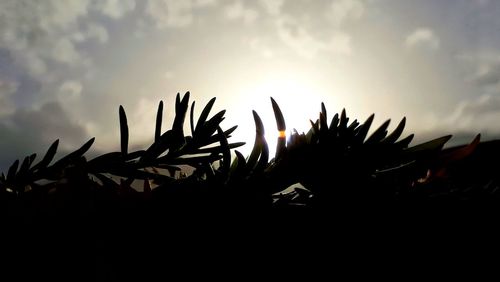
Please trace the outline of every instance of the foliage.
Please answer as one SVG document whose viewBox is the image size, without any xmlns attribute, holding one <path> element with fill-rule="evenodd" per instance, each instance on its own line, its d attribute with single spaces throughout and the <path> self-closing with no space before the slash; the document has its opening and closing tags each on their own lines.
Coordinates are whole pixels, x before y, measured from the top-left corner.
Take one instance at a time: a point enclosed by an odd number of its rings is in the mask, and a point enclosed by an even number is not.
<svg viewBox="0 0 500 282">
<path fill-rule="evenodd" d="M 106 153 L 89 160 L 83 155 L 92 147 L 94 137 L 75 151 L 52 163 L 60 140 L 54 142 L 40 161 L 35 164 L 36 154 L 26 156 L 22 161 L 16 160 L 5 174 L 0 175 L 0 195 L 3 205 L 9 206 L 13 203 L 41 202 L 50 208 L 54 202 L 70 203 L 84 199 L 96 204 L 89 208 L 98 213 L 109 204 L 139 207 L 149 206 L 158 209 L 168 209 L 173 207 L 238 209 L 299 208 L 324 208 L 355 203 L 410 202 L 425 200 L 482 197 L 494 198 L 498 189 L 498 179 L 489 177 L 488 183 L 472 183 L 464 174 L 457 177 L 457 171 L 463 172 L 465 164 L 473 159 L 488 143 L 480 142 L 480 134 L 468 145 L 442 149 L 451 136 L 444 136 L 409 148 L 413 133 L 401 139 L 407 119 L 402 119 L 393 131 L 389 133 L 390 119 L 369 134 L 374 118 L 373 114 L 361 123 L 348 117 L 345 110 L 333 116 L 329 123 L 326 107 L 322 104 L 318 119 L 311 121 L 311 129 L 305 134 L 294 130 L 287 139 L 285 119 L 276 101 L 270 98 L 279 134 L 275 156 L 270 159 L 268 144 L 264 136 L 264 125 L 257 112 L 253 111 L 256 133 L 253 148 L 249 156 L 245 157 L 236 149 L 245 143 L 227 141 L 238 126 L 223 130 L 220 125 L 224 119 L 225 109 L 208 118 L 216 99 L 209 100 L 195 123 L 195 101 L 191 105 L 189 118 L 191 135 L 185 135 L 184 126 L 189 104 L 190 92 L 182 97 L 177 93 L 175 104 L 175 117 L 171 129 L 162 132 L 163 101 L 158 106 L 153 144 L 143 150 L 129 152 L 129 131 L 125 108 L 119 106 L 120 137 L 121 151 Z M 470 175 L 477 178 L 480 173 L 476 168 Z M 142 183 L 142 191 L 132 187 Z M 193 172 L 188 175 L 185 171 L 186 167 Z"/>
</svg>

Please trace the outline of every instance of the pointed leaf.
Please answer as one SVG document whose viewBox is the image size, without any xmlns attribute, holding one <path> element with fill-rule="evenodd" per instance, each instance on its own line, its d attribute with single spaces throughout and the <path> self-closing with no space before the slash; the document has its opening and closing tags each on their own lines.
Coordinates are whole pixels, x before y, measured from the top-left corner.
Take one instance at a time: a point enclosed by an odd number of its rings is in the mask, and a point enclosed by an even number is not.
<svg viewBox="0 0 500 282">
<path fill-rule="evenodd" d="M 8 171 L 7 178 L 6 180 L 12 182 L 14 179 L 16 175 L 19 164 L 19 160 L 16 160 L 10 167 Z"/>
<path fill-rule="evenodd" d="M 254 146 L 248 159 L 247 164 L 249 169 L 253 169 L 257 162 L 262 152 L 263 146 L 261 137 L 263 137 L 265 132 L 263 123 L 256 111 L 252 111 L 256 128 L 256 133 Z"/>
<path fill-rule="evenodd" d="M 163 101 L 160 101 L 158 107 L 156 118 L 155 134 L 155 138 L 154 139 L 156 143 L 160 138 L 161 134 L 162 121 L 163 111 Z"/>
<path fill-rule="evenodd" d="M 194 120 L 194 113 L 195 105 L 195 101 L 193 101 L 191 105 L 190 114 L 190 123 L 191 135 L 194 136 L 195 129 Z"/>
<path fill-rule="evenodd" d="M 367 118 L 367 120 L 360 126 L 359 130 L 356 135 L 356 139 L 358 143 L 363 143 L 374 119 L 374 113 Z"/>
<path fill-rule="evenodd" d="M 176 113 L 173 124 L 172 129 L 172 131 L 179 135 L 183 135 L 183 126 L 185 119 L 189 102 L 190 92 L 186 92 L 181 102 L 180 98 L 180 94 L 178 92 L 176 99 L 176 109 L 175 113 Z"/>
<path fill-rule="evenodd" d="M 88 141 L 81 147 L 75 151 L 62 158 L 53 165 L 52 167 L 61 167 L 65 166 L 68 162 L 72 161 L 80 157 L 88 151 L 94 142 L 95 140 L 95 136 Z"/>
<path fill-rule="evenodd" d="M 213 97 L 207 104 L 204 108 L 198 120 L 194 131 L 197 132 L 200 130 L 201 126 L 205 123 L 212 108 L 216 100 L 216 97 Z"/>
<path fill-rule="evenodd" d="M 412 153 L 418 153 L 424 151 L 430 151 L 441 150 L 446 142 L 447 142 L 451 139 L 452 135 L 445 135 L 447 136 L 440 137 L 424 143 L 408 148 L 409 149 L 405 152 Z"/>
<path fill-rule="evenodd" d="M 271 96 L 271 101 L 275 117 L 278 131 L 282 132 L 286 130 L 286 126 L 284 118 L 282 112 L 280 108 L 274 99 Z"/>
<path fill-rule="evenodd" d="M 387 143 L 391 144 L 397 141 L 397 140 L 401 135 L 404 129 L 406 121 L 406 117 L 403 117 L 403 118 L 398 125 L 394 131 L 390 134 L 383 140 L 382 141 L 383 143 Z"/>
<path fill-rule="evenodd" d="M 414 137 L 414 134 L 410 134 L 410 135 L 399 141 L 395 143 L 394 143 L 397 147 L 402 148 L 407 148 L 409 144 L 410 144 Z"/>
<path fill-rule="evenodd" d="M 232 174 L 238 170 L 246 167 L 246 161 L 243 155 L 237 150 L 235 150 L 236 157 L 233 162 L 230 169 Z"/>
<path fill-rule="evenodd" d="M 259 160 L 256 166 L 256 170 L 259 171 L 264 170 L 267 166 L 269 158 L 269 152 L 268 145 L 264 137 L 265 136 L 261 136 L 261 140 L 262 146 L 261 154 L 259 158 Z"/>
<path fill-rule="evenodd" d="M 227 140 L 222 129 L 218 125 L 217 130 L 220 140 L 220 146 L 222 150 L 223 157 L 222 161 L 223 161 L 222 171 L 223 175 L 227 175 L 229 172 L 231 161 L 230 148 Z"/>
<path fill-rule="evenodd" d="M 445 150 L 443 150 L 443 154 L 440 157 L 440 161 L 446 165 L 447 164 L 451 162 L 460 160 L 465 158 L 473 153 L 479 144 L 480 142 L 481 134 L 477 134 L 471 143 L 465 146 L 462 146 L 458 148 L 452 148 Z"/>
<path fill-rule="evenodd" d="M 379 142 L 385 138 L 387 134 L 387 129 L 390 123 L 390 119 L 386 121 L 378 128 L 378 129 L 374 131 L 370 137 L 365 141 L 365 144 L 374 144 Z"/>
<path fill-rule="evenodd" d="M 341 115 L 339 125 L 339 129 L 343 131 L 344 130 L 347 128 L 348 119 L 346 113 L 345 109 L 343 109 Z"/>
<path fill-rule="evenodd" d="M 194 154 L 198 154 L 217 153 L 222 153 L 223 148 L 220 146 L 215 146 L 217 147 L 212 147 L 196 149 L 193 153 Z M 230 149 L 240 147 L 246 144 L 245 142 L 236 142 L 234 143 L 229 143 L 228 145 Z"/>
<path fill-rule="evenodd" d="M 57 151 L 58 145 L 59 143 L 59 139 L 56 139 L 51 145 L 47 151 L 45 155 L 41 161 L 31 168 L 31 171 L 33 171 L 37 169 L 43 169 L 47 167 L 53 159 Z"/>
<path fill-rule="evenodd" d="M 328 121 L 327 116 L 327 111 L 324 103 L 322 101 L 321 106 L 321 112 L 324 116 L 326 121 L 327 119 Z"/>
<path fill-rule="evenodd" d="M 127 155 L 128 151 L 128 147 L 129 135 L 127 119 L 123 106 L 120 105 L 119 110 L 120 131 L 121 141 L 121 151 L 124 156 Z"/>
</svg>

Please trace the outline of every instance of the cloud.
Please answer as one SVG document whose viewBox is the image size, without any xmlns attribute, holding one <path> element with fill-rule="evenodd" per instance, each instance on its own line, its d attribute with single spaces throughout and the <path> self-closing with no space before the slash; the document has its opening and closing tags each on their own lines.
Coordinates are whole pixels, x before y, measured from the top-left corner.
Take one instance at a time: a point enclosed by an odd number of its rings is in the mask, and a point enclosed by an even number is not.
<svg viewBox="0 0 500 282">
<path fill-rule="evenodd" d="M 100 0 L 95 2 L 95 8 L 105 15 L 114 19 L 118 19 L 122 17 L 127 13 L 134 10 L 136 5 L 135 0 Z"/>
<path fill-rule="evenodd" d="M 475 99 L 463 101 L 459 103 L 453 113 L 449 116 L 442 119 L 442 124 L 453 131 L 466 132 L 473 131 L 479 133 L 491 133 L 500 134 L 500 126 L 497 124 L 500 119 L 500 96 L 484 95 Z"/>
<path fill-rule="evenodd" d="M 107 42 L 109 38 L 109 35 L 107 29 L 103 26 L 99 24 L 95 23 L 89 23 L 87 26 L 85 31 L 79 31 L 72 34 L 71 39 L 76 42 L 80 43 L 86 41 L 90 39 L 94 39 L 98 41 L 99 43 L 103 44 Z"/>
<path fill-rule="evenodd" d="M 500 93 L 500 54 L 495 51 L 491 52 L 471 52 L 462 54 L 457 57 L 458 62 L 465 63 L 465 81 L 473 83 L 475 85 L 480 87 L 485 93 L 494 94 Z"/>
<path fill-rule="evenodd" d="M 186 27 L 192 24 L 194 16 L 194 10 L 216 4 L 216 0 L 185 0 L 181 1 L 173 0 L 148 0 L 146 7 L 146 13 L 154 22 L 157 28 L 178 27 Z"/>
<path fill-rule="evenodd" d="M 265 9 L 265 11 L 271 15 L 279 15 L 281 12 L 281 10 L 285 1 L 283 0 L 259 0 L 260 5 Z"/>
<path fill-rule="evenodd" d="M 59 88 L 59 95 L 64 99 L 74 99 L 80 97 L 83 88 L 82 84 L 78 81 L 74 80 L 68 80 L 61 84 Z"/>
<path fill-rule="evenodd" d="M 428 28 L 418 28 L 408 35 L 405 40 L 405 46 L 409 48 L 427 48 L 431 50 L 436 50 L 440 47 L 440 42 L 439 37 L 435 34 L 433 30 Z"/>
<path fill-rule="evenodd" d="M 251 49 L 262 55 L 262 56 L 266 58 L 270 58 L 274 56 L 274 52 L 273 51 L 263 40 L 258 37 L 254 37 L 252 38 L 248 38 L 244 40 L 245 43 L 249 45 Z"/>
<path fill-rule="evenodd" d="M 14 104 L 12 100 L 11 101 L 11 96 L 17 91 L 18 87 L 18 83 L 12 81 L 8 81 L 0 80 L 0 117 L 10 114 L 12 114 L 14 110 Z"/>
<path fill-rule="evenodd" d="M 340 0 L 336 1 L 333 1 L 328 11 L 330 19 L 333 21 L 336 26 L 340 26 L 350 21 L 358 20 L 362 17 L 365 12 L 365 6 L 363 1 L 357 0 Z"/>
<path fill-rule="evenodd" d="M 329 52 L 342 55 L 349 55 L 351 52 L 351 39 L 348 34 L 339 30 L 333 31 L 330 34 L 329 39 L 325 40 L 314 37 L 304 26 L 299 24 L 296 20 L 290 17 L 282 17 L 278 22 L 278 34 L 282 41 L 303 57 L 311 59 L 317 56 L 318 53 L 323 52 Z"/>
<path fill-rule="evenodd" d="M 36 109 L 20 109 L 0 121 L 0 131 L 3 135 L 0 139 L 0 152 L 2 152 L 2 158 L 0 158 L 0 170 L 4 171 L 13 161 L 35 152 L 44 153 L 52 142 L 56 139 L 61 139 L 60 150 L 64 151 L 73 150 L 85 142 L 89 136 L 82 126 L 69 118 L 68 114 L 61 106 L 58 102 L 49 102 Z"/>
<path fill-rule="evenodd" d="M 242 20 L 246 24 L 250 24 L 254 23 L 259 16 L 258 12 L 255 10 L 244 6 L 242 1 L 235 1 L 235 2 L 231 4 L 226 6 L 224 10 L 224 15 L 227 19 L 234 20 Z"/>
<path fill-rule="evenodd" d="M 107 30 L 101 25 L 89 21 L 84 25 L 80 21 L 88 18 L 93 3 L 88 0 L 77 1 L 73 0 L 65 1 L 56 0 L 38 1 L 20 0 L 16 1 L 8 0 L 0 2 L 0 48 L 7 49 L 14 59 L 16 66 L 25 70 L 34 78 L 38 80 L 45 80 L 59 70 L 53 67 L 49 69 L 48 65 L 59 64 L 55 67 L 62 66 L 74 68 L 89 67 L 90 59 L 80 52 L 76 44 L 91 39 L 95 39 L 103 44 L 108 38 Z"/>
</svg>

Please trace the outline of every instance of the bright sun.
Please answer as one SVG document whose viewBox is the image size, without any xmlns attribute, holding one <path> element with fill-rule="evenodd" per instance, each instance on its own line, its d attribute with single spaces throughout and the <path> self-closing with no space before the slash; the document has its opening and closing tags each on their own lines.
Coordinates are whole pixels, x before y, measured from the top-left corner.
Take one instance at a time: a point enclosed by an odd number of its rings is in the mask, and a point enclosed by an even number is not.
<svg viewBox="0 0 500 282">
<path fill-rule="evenodd" d="M 265 131 L 265 136 L 269 146 L 270 154 L 270 159 L 274 156 L 277 138 L 280 134 L 277 129 L 270 99 L 272 96 L 280 107 L 285 119 L 286 125 L 286 135 L 289 136 L 291 131 L 295 128 L 299 133 L 308 131 L 310 127 L 309 119 L 314 120 L 318 119 L 321 106 L 321 98 L 327 93 L 322 89 L 318 88 L 318 83 L 297 76 L 289 75 L 281 75 L 268 77 L 252 85 L 247 85 L 242 87 L 238 94 L 237 101 L 234 96 L 232 105 L 236 105 L 232 111 L 236 110 L 236 112 L 228 112 L 228 120 L 236 122 L 239 126 L 232 139 L 235 141 L 243 141 L 248 143 L 240 150 L 244 155 L 248 155 L 252 148 L 255 136 L 255 126 L 252 115 L 251 110 L 255 110 L 259 115 L 264 123 Z"/>
</svg>

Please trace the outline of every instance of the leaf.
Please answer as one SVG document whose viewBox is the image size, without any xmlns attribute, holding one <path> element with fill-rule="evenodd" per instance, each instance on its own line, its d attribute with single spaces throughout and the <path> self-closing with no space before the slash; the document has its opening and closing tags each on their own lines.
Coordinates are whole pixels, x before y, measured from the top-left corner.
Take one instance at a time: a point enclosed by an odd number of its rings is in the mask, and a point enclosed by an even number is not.
<svg viewBox="0 0 500 282">
<path fill-rule="evenodd" d="M 218 142 L 218 137 L 217 135 L 213 135 L 206 139 L 206 144 L 204 146 L 214 143 Z M 229 138 L 232 136 L 230 135 L 237 127 L 238 126 L 234 126 L 224 132 L 224 135 L 227 137 L 225 138 Z"/>
<path fill-rule="evenodd" d="M 181 165 L 183 164 L 192 166 L 196 166 L 200 164 L 207 164 L 212 163 L 220 159 L 221 159 L 221 155 L 216 154 L 215 155 L 203 156 L 180 158 L 173 159 L 168 161 L 168 164 L 173 165 Z M 158 159 L 159 161 L 163 161 L 164 156 Z"/>
<path fill-rule="evenodd" d="M 155 159 L 168 149 L 170 148 L 172 139 L 172 134 L 173 136 L 172 130 L 168 130 L 161 135 L 158 141 L 159 142 L 155 142 L 147 148 L 143 155 L 141 157 L 139 161 L 140 162 L 146 162 L 151 161 Z"/>
<path fill-rule="evenodd" d="M 321 106 L 321 112 L 324 116 L 326 121 L 327 119 L 327 111 L 324 103 L 322 101 Z"/>
<path fill-rule="evenodd" d="M 404 129 L 406 121 L 406 117 L 403 117 L 403 118 L 398 125 L 394 131 L 384 139 L 380 142 L 391 144 L 397 141 L 397 140 L 401 135 Z"/>
<path fill-rule="evenodd" d="M 161 134 L 162 121 L 163 109 L 163 101 L 160 101 L 158 107 L 156 118 L 155 134 L 155 138 L 154 139 L 156 143 L 160 138 Z"/>
<path fill-rule="evenodd" d="M 336 136 L 338 132 L 338 128 L 339 122 L 338 113 L 336 113 L 332 119 L 331 123 L 330 124 L 329 129 L 330 135 L 331 133 L 334 137 Z"/>
<path fill-rule="evenodd" d="M 387 129 L 390 123 L 390 119 L 386 121 L 378 128 L 378 129 L 374 131 L 370 137 L 365 141 L 365 144 L 374 144 L 379 142 L 385 138 L 387 134 Z"/>
<path fill-rule="evenodd" d="M 8 172 L 6 180 L 12 182 L 16 175 L 19 164 L 19 160 L 16 160 L 10 167 L 8 171 Z"/>
<path fill-rule="evenodd" d="M 197 133 L 199 131 L 206 121 L 211 110 L 216 100 L 216 97 L 213 97 L 207 104 L 204 108 L 198 119 L 194 132 L 196 132 Z"/>
<path fill-rule="evenodd" d="M 271 101 L 275 117 L 277 125 L 277 129 L 281 132 L 286 130 L 286 126 L 284 118 L 282 112 L 279 107 L 275 100 L 271 97 Z"/>
<path fill-rule="evenodd" d="M 408 148 L 406 152 L 409 153 L 417 153 L 425 151 L 432 151 L 441 150 L 445 143 L 448 142 L 452 135 L 445 135 L 447 136 L 440 137 L 424 143 Z"/>
<path fill-rule="evenodd" d="M 216 153 L 220 153 L 222 152 L 222 148 L 221 146 L 217 146 L 215 147 L 203 148 L 195 150 L 193 153 L 193 154 L 197 154 Z M 228 145 L 230 149 L 236 148 L 242 146 L 246 144 L 245 142 L 237 142 L 233 143 L 229 143 Z"/>
<path fill-rule="evenodd" d="M 51 145 L 47 151 L 45 155 L 41 161 L 31 168 L 31 171 L 35 171 L 37 169 L 43 169 L 47 167 L 53 159 L 57 151 L 58 145 L 59 143 L 59 139 L 56 139 Z"/>
<path fill-rule="evenodd" d="M 250 169 L 253 169 L 257 162 L 261 153 L 263 148 L 263 144 L 261 142 L 261 136 L 263 137 L 265 132 L 263 123 L 256 111 L 252 111 L 256 128 L 256 131 L 255 142 L 250 155 L 247 161 L 247 164 Z"/>
<path fill-rule="evenodd" d="M 121 141 L 121 151 L 124 156 L 127 155 L 128 151 L 129 132 L 128 127 L 126 114 L 124 110 L 123 106 L 120 105 L 119 110 L 120 131 Z"/>
<path fill-rule="evenodd" d="M 359 130 L 356 135 L 356 140 L 358 144 L 364 143 L 363 142 L 368 132 L 374 119 L 374 113 L 367 118 L 367 120 L 360 126 Z"/>
<path fill-rule="evenodd" d="M 230 171 L 232 175 L 244 170 L 246 167 L 246 161 L 243 155 L 237 150 L 235 150 L 236 157 L 232 164 L 231 165 Z"/>
<path fill-rule="evenodd" d="M 217 131 L 217 127 L 224 119 L 225 110 L 222 110 L 206 122 L 201 127 L 197 132 L 195 140 L 196 144 L 200 147 L 210 144 L 215 142 L 209 142 L 211 136 Z M 215 140 L 216 143 L 219 140 Z"/>
<path fill-rule="evenodd" d="M 18 175 L 21 179 L 22 178 L 26 175 L 29 170 L 31 164 L 30 160 L 30 156 L 26 156 L 23 161 L 19 169 Z"/>
<path fill-rule="evenodd" d="M 190 114 L 190 123 L 191 135 L 194 136 L 195 129 L 194 120 L 194 113 L 195 105 L 195 101 L 193 101 L 191 105 Z"/>
<path fill-rule="evenodd" d="M 264 137 L 265 136 L 260 136 L 261 139 L 260 142 L 262 145 L 261 153 L 257 164 L 255 168 L 258 171 L 260 171 L 264 170 L 267 166 L 269 158 L 269 152 L 268 145 Z"/>
<path fill-rule="evenodd" d="M 320 139 L 324 140 L 328 135 L 328 126 L 325 114 L 322 112 L 320 112 L 319 123 L 319 129 Z"/>
<path fill-rule="evenodd" d="M 180 98 L 180 94 L 178 93 L 176 97 L 176 102 L 175 113 L 176 113 L 173 124 L 172 129 L 173 132 L 178 135 L 183 135 L 183 126 L 185 119 L 189 101 L 190 93 L 188 90 L 184 96 L 181 102 Z"/>
<path fill-rule="evenodd" d="M 100 171 L 105 170 L 110 167 L 115 167 L 119 164 L 123 163 L 124 161 L 123 154 L 120 152 L 111 152 L 96 157 L 88 162 L 88 167 L 91 172 L 96 172 Z"/>
<path fill-rule="evenodd" d="M 347 128 L 347 124 L 349 119 L 347 118 L 345 109 L 343 109 L 341 113 L 341 115 L 339 124 L 339 128 L 342 132 L 343 131 Z"/>
<path fill-rule="evenodd" d="M 480 142 L 481 134 L 477 134 L 471 143 L 465 146 L 462 146 L 458 148 L 452 148 L 445 150 L 443 150 L 443 154 L 440 157 L 440 162 L 444 163 L 444 165 L 445 165 L 451 162 L 460 160 L 465 158 L 473 153 L 479 144 Z"/>
<path fill-rule="evenodd" d="M 80 157 L 88 151 L 94 142 L 95 140 L 95 136 L 88 141 L 81 147 L 75 151 L 62 158 L 53 165 L 52 167 L 59 167 L 59 168 L 64 166 L 69 162 L 74 160 Z"/>
<path fill-rule="evenodd" d="M 223 162 L 222 171 L 223 175 L 227 175 L 229 172 L 231 161 L 230 148 L 227 140 L 222 129 L 218 125 L 217 130 L 220 140 L 220 146 L 222 150 L 223 158 L 222 157 Z"/>
<path fill-rule="evenodd" d="M 402 148 L 407 148 L 410 143 L 413 139 L 414 138 L 414 134 L 410 134 L 410 135 L 403 139 L 395 143 L 394 143 L 397 147 Z"/>
</svg>

